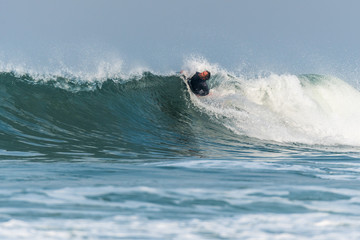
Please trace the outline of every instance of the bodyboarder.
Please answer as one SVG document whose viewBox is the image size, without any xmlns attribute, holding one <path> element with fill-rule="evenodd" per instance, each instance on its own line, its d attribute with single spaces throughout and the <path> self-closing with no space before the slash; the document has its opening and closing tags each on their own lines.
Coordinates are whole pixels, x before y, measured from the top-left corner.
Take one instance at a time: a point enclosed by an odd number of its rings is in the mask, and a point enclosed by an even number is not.
<svg viewBox="0 0 360 240">
<path fill-rule="evenodd" d="M 187 79 L 187 82 L 190 88 L 193 93 L 199 96 L 205 96 L 209 94 L 209 88 L 206 81 L 209 80 L 211 75 L 209 71 L 204 71 L 200 73 L 198 72 L 196 72 L 191 78 Z"/>
</svg>

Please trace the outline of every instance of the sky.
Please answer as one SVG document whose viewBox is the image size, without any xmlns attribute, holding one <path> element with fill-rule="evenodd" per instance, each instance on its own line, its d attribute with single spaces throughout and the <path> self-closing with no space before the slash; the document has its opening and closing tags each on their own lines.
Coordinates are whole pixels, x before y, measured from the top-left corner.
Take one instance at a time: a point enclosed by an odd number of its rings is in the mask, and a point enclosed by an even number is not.
<svg viewBox="0 0 360 240">
<path fill-rule="evenodd" d="M 179 1 L 159 0 L 40 0 L 0 0 L 0 62 L 25 63 L 30 66 L 37 65 L 66 65 L 73 66 L 101 60 L 119 59 L 130 66 L 142 65 L 158 71 L 179 70 L 186 58 L 193 55 L 203 57 L 209 61 L 229 69 L 252 67 L 257 69 L 277 72 L 304 73 L 327 73 L 356 79 L 360 53 L 360 31 L 358 30 L 360 2 L 353 0 L 336 1 L 330 0 L 186 0 Z"/>
</svg>

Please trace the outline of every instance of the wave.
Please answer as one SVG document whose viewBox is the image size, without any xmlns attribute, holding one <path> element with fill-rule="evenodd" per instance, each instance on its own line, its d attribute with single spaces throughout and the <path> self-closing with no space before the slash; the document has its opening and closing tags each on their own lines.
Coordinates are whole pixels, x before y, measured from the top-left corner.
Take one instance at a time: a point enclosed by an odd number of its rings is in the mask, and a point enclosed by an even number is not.
<svg viewBox="0 0 360 240">
<path fill-rule="evenodd" d="M 106 78 L 89 81 L 76 77 L 49 75 L 45 76 L 12 72 L 0 72 L 0 116 L 2 155 L 11 156 L 27 156 L 39 158 L 65 158 L 70 154 L 79 158 L 87 158 L 96 157 L 136 159 L 147 158 L 175 158 L 181 156 L 224 156 L 224 152 L 235 154 L 247 147 L 248 142 L 267 145 L 269 141 L 276 145 L 297 143 L 311 145 L 342 145 L 359 146 L 360 136 L 358 123 L 360 119 L 360 95 L 358 91 L 342 80 L 330 76 L 314 75 L 270 75 L 253 79 L 246 79 L 210 66 L 213 73 L 210 82 L 212 92 L 210 96 L 199 98 L 189 92 L 178 74 L 157 74 L 149 72 L 124 77 Z M 188 74 L 198 69 L 190 69 Z"/>
</svg>

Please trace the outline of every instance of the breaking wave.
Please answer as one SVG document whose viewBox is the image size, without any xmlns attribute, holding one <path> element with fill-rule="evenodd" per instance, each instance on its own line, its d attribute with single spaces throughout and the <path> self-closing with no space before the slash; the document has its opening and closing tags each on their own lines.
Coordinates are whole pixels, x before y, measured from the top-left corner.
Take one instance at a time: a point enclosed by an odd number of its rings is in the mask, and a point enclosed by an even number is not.
<svg viewBox="0 0 360 240">
<path fill-rule="evenodd" d="M 5 71 L 0 73 L 0 117 L 2 154 L 10 156 L 26 155 L 39 157 L 45 155 L 57 158 L 70 154 L 88 158 L 93 156 L 119 158 L 174 158 L 189 155 L 216 157 L 218 152 L 223 157 L 225 152 L 235 152 L 249 144 L 266 144 L 270 143 L 278 145 L 299 144 L 322 146 L 337 145 L 359 146 L 360 138 L 360 95 L 357 90 L 345 82 L 335 77 L 319 75 L 286 75 L 271 74 L 251 79 L 237 76 L 213 65 L 198 64 L 196 69 L 185 68 L 189 76 L 197 70 L 206 68 L 212 71 L 212 78 L 209 83 L 213 93 L 209 96 L 200 98 L 188 92 L 186 86 L 179 75 L 174 73 L 160 74 L 147 71 L 131 75 L 123 75 L 88 78 L 75 77 L 70 75 L 35 75 L 31 73 Z"/>
</svg>

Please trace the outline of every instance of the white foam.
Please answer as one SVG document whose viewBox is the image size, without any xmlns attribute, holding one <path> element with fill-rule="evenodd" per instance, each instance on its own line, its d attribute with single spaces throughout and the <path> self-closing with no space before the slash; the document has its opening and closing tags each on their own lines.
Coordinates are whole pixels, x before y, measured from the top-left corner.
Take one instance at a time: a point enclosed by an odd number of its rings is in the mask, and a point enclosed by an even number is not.
<svg viewBox="0 0 360 240">
<path fill-rule="evenodd" d="M 194 161 L 181 161 L 173 162 L 153 163 L 150 165 L 167 166 L 172 166 L 190 168 L 195 168 L 208 169 L 212 168 L 225 169 L 247 169 L 260 170 L 258 169 L 264 170 L 285 171 L 299 171 L 307 173 L 325 173 L 325 171 L 318 168 L 303 165 L 299 164 L 294 164 L 284 163 L 280 161 L 260 161 L 230 160 L 196 160 Z"/>
<path fill-rule="evenodd" d="M 356 175 L 342 174 L 320 174 L 316 175 L 316 176 L 323 179 L 336 180 L 341 180 L 345 181 L 352 180 L 360 180 L 360 177 Z"/>
<path fill-rule="evenodd" d="M 332 145 L 349 145 L 360 146 L 360 93 L 348 84 L 341 80 L 333 77 L 315 76 L 315 80 L 311 80 L 311 76 L 299 78 L 293 75 L 280 75 L 272 74 L 266 77 L 250 80 L 232 77 L 223 70 L 214 67 L 215 70 L 219 70 L 219 74 L 213 79 L 213 94 L 205 98 L 192 97 L 193 103 L 216 119 L 222 124 L 236 133 L 260 139 L 282 142 L 297 142 L 309 144 Z M 207 64 L 200 62 L 199 66 L 203 67 Z"/>
<path fill-rule="evenodd" d="M 169 219 L 148 219 L 143 217 L 131 216 L 124 216 L 120 215 L 115 217 L 98 220 L 72 219 L 43 219 L 32 221 L 25 221 L 13 219 L 6 222 L 0 223 L 0 235 L 1 239 L 101 239 L 178 239 L 297 239 L 339 239 L 354 240 L 360 238 L 360 222 L 358 217 L 346 216 L 334 216 L 324 213 L 310 214 L 246 214 L 235 217 L 220 217 L 204 219 L 175 220 Z"/>
</svg>

